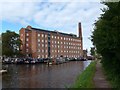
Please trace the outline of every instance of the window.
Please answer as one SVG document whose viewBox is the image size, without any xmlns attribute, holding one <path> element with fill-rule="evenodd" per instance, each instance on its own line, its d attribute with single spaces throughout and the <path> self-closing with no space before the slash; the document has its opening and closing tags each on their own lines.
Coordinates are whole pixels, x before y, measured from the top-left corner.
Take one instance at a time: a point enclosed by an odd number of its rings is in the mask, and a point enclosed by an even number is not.
<svg viewBox="0 0 120 90">
<path fill-rule="evenodd" d="M 26 37 L 26 41 L 29 41 L 28 37 L 27 39 Z"/>
<path fill-rule="evenodd" d="M 44 52 L 43 48 L 42 51 L 43 52 Z"/>
<path fill-rule="evenodd" d="M 20 40 L 23 41 L 23 39 Z"/>
<path fill-rule="evenodd" d="M 59 35 L 58 38 L 59 40 Z"/>
<path fill-rule="evenodd" d="M 41 41 L 44 42 L 44 40 Z"/>
<path fill-rule="evenodd" d="M 38 42 L 40 42 L 40 39 L 38 39 Z"/>
<path fill-rule="evenodd" d="M 40 58 L 40 55 L 38 55 L 38 58 Z"/>
<path fill-rule="evenodd" d="M 53 36 L 52 37 L 53 39 Z"/>
<path fill-rule="evenodd" d="M 38 49 L 38 52 L 40 52 L 40 49 Z"/>
<path fill-rule="evenodd" d="M 55 38 L 56 40 L 56 35 Z"/>
<path fill-rule="evenodd" d="M 54 52 L 54 50 L 51 51 Z"/>
<path fill-rule="evenodd" d="M 46 57 L 47 59 L 47 54 Z"/>
<path fill-rule="evenodd" d="M 38 34 L 38 37 L 40 37 L 40 34 Z"/>
<path fill-rule="evenodd" d="M 56 49 L 56 44 L 55 47 Z"/>
<path fill-rule="evenodd" d="M 42 58 L 44 58 L 44 55 L 42 55 Z"/>
<path fill-rule="evenodd" d="M 26 32 L 26 36 L 29 36 L 28 32 L 27 34 Z"/>
<path fill-rule="evenodd" d="M 52 47 L 54 47 L 53 44 Z"/>
<path fill-rule="evenodd" d="M 28 49 L 26 49 L 26 52 L 28 52 Z"/>
<path fill-rule="evenodd" d="M 62 40 L 62 37 L 61 38 Z"/>
<path fill-rule="evenodd" d="M 40 47 L 40 44 L 37 45 Z"/>
<path fill-rule="evenodd" d="M 23 34 L 20 35 L 23 36 Z"/>
<path fill-rule="evenodd" d="M 42 37 L 44 37 L 44 34 L 42 34 Z"/>
<path fill-rule="evenodd" d="M 44 47 L 44 44 L 42 44 L 42 47 Z"/>
<path fill-rule="evenodd" d="M 45 35 L 45 39 L 47 36 L 48 35 Z"/>
<path fill-rule="evenodd" d="M 30 45 L 26 44 L 27 47 Z"/>
</svg>

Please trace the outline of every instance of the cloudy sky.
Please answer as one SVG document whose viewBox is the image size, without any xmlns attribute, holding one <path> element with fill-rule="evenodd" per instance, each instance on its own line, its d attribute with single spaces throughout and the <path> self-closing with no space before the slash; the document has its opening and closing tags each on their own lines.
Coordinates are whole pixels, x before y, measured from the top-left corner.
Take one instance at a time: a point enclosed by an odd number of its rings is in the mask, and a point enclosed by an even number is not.
<svg viewBox="0 0 120 90">
<path fill-rule="evenodd" d="M 0 25 L 2 25 L 2 30 L 0 33 L 3 32 L 5 32 L 7 30 L 11 30 L 16 32 L 19 33 L 20 28 L 25 27 L 28 25 L 31 25 L 32 27 L 45 29 L 50 30 L 57 30 L 61 32 L 77 34 L 78 36 L 78 23 L 80 22 L 82 23 L 83 47 L 84 49 L 88 49 L 89 50 L 92 45 L 91 40 L 90 42 L 89 38 L 93 29 L 95 20 L 97 20 L 103 12 L 100 9 L 104 7 L 106 7 L 98 1 L 96 0 L 73 0 L 75 1 L 69 0 L 60 0 L 58 3 L 58 0 L 1 0 L 0 3 L 1 8 L 0 11 Z"/>
</svg>

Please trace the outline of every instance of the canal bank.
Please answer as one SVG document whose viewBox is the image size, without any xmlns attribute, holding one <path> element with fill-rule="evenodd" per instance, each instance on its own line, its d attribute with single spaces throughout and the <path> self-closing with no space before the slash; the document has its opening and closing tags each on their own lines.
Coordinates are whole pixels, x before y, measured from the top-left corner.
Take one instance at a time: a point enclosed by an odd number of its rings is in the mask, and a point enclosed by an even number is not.
<svg viewBox="0 0 120 90">
<path fill-rule="evenodd" d="M 96 69 L 95 67 L 96 63 L 95 61 L 92 61 L 88 67 L 80 74 L 79 73 L 79 77 L 78 75 L 75 82 L 70 88 L 94 88 L 94 84 L 93 79 Z"/>
<path fill-rule="evenodd" d="M 68 63 L 65 63 L 57 65 L 49 65 L 49 66 L 45 64 L 25 65 L 20 65 L 10 64 L 3 66 L 7 69 L 8 73 L 3 75 L 2 79 L 3 79 L 2 83 L 2 87 L 5 88 L 66 88 L 66 86 L 70 86 L 74 83 L 77 76 L 84 71 L 91 61 L 72 61 Z"/>
<path fill-rule="evenodd" d="M 103 71 L 102 65 L 101 64 L 99 60 L 91 62 L 91 64 L 78 76 L 75 82 L 70 88 L 111 88 L 111 87 L 109 83 L 106 79 L 106 77 Z"/>
</svg>

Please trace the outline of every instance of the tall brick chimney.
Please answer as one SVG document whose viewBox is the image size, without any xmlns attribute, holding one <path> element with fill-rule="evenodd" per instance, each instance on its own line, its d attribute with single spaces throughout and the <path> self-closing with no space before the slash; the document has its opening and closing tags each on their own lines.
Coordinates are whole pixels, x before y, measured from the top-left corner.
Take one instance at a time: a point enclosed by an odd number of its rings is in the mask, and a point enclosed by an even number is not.
<svg viewBox="0 0 120 90">
<path fill-rule="evenodd" d="M 81 22 L 79 22 L 78 27 L 78 37 L 82 39 L 82 33 Z"/>
</svg>

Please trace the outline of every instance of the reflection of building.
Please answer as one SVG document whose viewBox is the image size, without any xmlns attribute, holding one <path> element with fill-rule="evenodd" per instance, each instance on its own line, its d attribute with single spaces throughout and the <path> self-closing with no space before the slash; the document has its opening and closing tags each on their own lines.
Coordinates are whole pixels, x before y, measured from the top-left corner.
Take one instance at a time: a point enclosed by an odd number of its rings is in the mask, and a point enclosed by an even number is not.
<svg viewBox="0 0 120 90">
<path fill-rule="evenodd" d="M 79 28 L 78 30 L 79 34 L 78 38 L 76 35 L 72 34 L 68 34 L 56 31 L 51 31 L 40 29 L 30 27 L 32 26 L 28 26 L 25 28 L 21 28 L 20 31 L 20 39 L 22 40 L 22 44 L 21 48 L 22 52 L 25 56 L 28 56 L 36 58 L 40 58 L 43 57 L 41 58 L 56 57 L 62 55 L 65 57 L 79 57 L 83 55 L 82 44 L 82 38 L 81 23 L 79 23 Z"/>
</svg>

